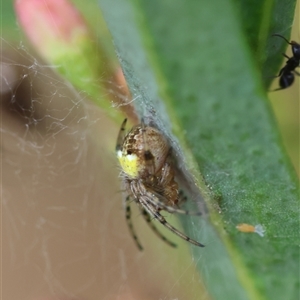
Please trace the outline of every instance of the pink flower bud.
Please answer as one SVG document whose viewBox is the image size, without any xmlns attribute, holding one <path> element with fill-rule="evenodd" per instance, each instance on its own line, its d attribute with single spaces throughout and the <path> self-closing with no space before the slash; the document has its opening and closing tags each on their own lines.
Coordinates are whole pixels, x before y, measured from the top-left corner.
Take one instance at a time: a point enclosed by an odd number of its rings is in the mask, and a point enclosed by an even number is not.
<svg viewBox="0 0 300 300">
<path fill-rule="evenodd" d="M 15 0 L 15 7 L 16 13 L 20 24 L 30 40 L 42 56 L 50 60 L 54 54 L 61 51 L 64 46 L 72 47 L 72 45 L 77 43 L 80 39 L 89 37 L 89 30 L 83 18 L 77 9 L 67 0 Z"/>
<path fill-rule="evenodd" d="M 124 97 L 127 99 L 129 93 L 120 70 L 116 65 L 116 61 L 109 60 L 109 57 L 97 42 L 80 12 L 73 6 L 72 2 L 65 0 L 15 0 L 15 7 L 16 13 L 20 25 L 25 32 L 39 54 L 51 64 L 56 65 L 56 70 L 68 80 L 77 90 L 86 92 L 89 98 L 109 113 L 113 117 L 118 119 L 122 118 L 113 106 L 121 106 L 124 101 Z M 126 102 L 126 110 L 132 109 Z M 110 92 L 116 89 L 116 93 Z"/>
</svg>

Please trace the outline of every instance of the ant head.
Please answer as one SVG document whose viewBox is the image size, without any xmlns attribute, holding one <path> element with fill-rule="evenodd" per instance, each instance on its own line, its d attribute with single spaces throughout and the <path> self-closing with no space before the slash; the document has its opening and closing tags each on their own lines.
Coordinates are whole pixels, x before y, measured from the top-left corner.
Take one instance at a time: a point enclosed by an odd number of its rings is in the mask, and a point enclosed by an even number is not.
<svg viewBox="0 0 300 300">
<path fill-rule="evenodd" d="M 299 60 L 300 58 L 300 44 L 296 43 L 298 42 L 292 41 L 291 40 L 290 44 L 292 47 L 293 56 L 297 59 Z"/>
<path fill-rule="evenodd" d="M 272 36 L 276 36 L 281 38 L 286 41 L 289 45 L 291 45 L 292 50 L 294 58 L 298 60 L 300 59 L 300 44 L 294 41 L 289 42 L 286 38 L 281 35 L 277 34 L 273 34 Z"/>
</svg>

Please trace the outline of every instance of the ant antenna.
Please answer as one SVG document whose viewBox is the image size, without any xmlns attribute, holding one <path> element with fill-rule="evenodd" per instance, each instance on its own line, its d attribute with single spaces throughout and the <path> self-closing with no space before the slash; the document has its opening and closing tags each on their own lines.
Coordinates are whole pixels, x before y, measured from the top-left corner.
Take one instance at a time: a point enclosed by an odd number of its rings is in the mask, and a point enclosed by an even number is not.
<svg viewBox="0 0 300 300">
<path fill-rule="evenodd" d="M 276 36 L 281 38 L 285 40 L 288 44 L 292 45 L 291 42 L 289 42 L 286 38 L 279 34 L 272 34 L 272 36 Z"/>
</svg>

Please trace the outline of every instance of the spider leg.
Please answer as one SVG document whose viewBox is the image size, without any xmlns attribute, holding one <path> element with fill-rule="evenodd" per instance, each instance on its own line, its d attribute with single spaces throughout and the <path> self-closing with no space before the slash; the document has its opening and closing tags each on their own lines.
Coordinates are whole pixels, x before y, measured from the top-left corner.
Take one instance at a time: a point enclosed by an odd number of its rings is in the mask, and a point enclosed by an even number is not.
<svg viewBox="0 0 300 300">
<path fill-rule="evenodd" d="M 179 193 L 178 197 L 179 199 L 178 204 L 181 204 L 186 202 L 187 200 L 187 198 L 182 190 L 180 190 Z"/>
<path fill-rule="evenodd" d="M 143 217 L 147 223 L 156 235 L 166 243 L 170 246 L 172 247 L 176 247 L 178 246 L 174 243 L 170 241 L 158 231 L 158 230 L 152 222 L 152 221 L 149 214 L 146 209 L 145 209 L 140 206 L 139 206 L 141 213 Z"/>
<path fill-rule="evenodd" d="M 166 211 L 170 213 L 177 213 L 181 214 L 198 216 L 203 214 L 200 212 L 196 212 L 185 210 L 180 209 L 164 204 L 159 198 L 163 197 L 158 194 L 153 192 L 147 192 L 144 196 L 147 202 L 148 203 L 152 206 L 154 207 L 158 207 L 161 209 Z"/>
<path fill-rule="evenodd" d="M 133 225 L 131 218 L 131 209 L 129 201 L 130 201 L 130 196 L 126 197 L 125 203 L 126 221 L 130 232 L 138 248 L 139 248 L 142 252 L 143 248 L 137 236 L 134 228 Z"/>
<path fill-rule="evenodd" d="M 145 200 L 141 198 L 141 202 L 145 207 L 148 213 L 154 217 L 156 219 L 163 225 L 169 229 L 171 231 L 183 239 L 195 245 L 200 247 L 204 247 L 204 245 L 190 238 L 186 235 L 178 230 L 166 221 L 164 217 L 150 204 L 142 200 Z"/>
<path fill-rule="evenodd" d="M 125 135 L 125 131 L 127 120 L 128 119 L 125 119 L 122 124 L 118 135 L 116 146 L 116 152 L 121 151 L 122 146 Z"/>
</svg>

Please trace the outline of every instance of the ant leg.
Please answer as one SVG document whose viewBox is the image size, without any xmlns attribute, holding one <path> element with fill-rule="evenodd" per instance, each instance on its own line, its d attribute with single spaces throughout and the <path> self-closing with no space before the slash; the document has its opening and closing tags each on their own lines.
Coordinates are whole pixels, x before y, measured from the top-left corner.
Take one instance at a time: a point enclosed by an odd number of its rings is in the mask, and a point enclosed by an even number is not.
<svg viewBox="0 0 300 300">
<path fill-rule="evenodd" d="M 300 73 L 295 70 L 294 69 L 294 73 L 298 76 L 300 76 Z"/>
<path fill-rule="evenodd" d="M 289 59 L 291 58 L 284 53 L 282 53 L 282 54 L 285 58 Z"/>
</svg>

